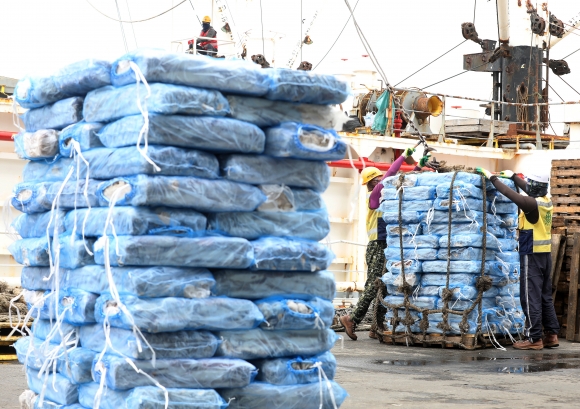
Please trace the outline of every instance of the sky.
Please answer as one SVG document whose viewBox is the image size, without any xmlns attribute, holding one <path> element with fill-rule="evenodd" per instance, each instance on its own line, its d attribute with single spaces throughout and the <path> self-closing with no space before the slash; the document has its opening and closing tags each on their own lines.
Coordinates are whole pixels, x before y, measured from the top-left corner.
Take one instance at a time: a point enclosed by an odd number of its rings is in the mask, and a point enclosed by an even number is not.
<svg viewBox="0 0 580 409">
<path fill-rule="evenodd" d="M 212 0 L 189 0 L 164 15 L 145 22 L 124 25 L 124 41 L 120 23 L 107 18 L 91 7 L 88 0 L 0 0 L 0 13 L 3 17 L 3 29 L 0 38 L 0 76 L 20 78 L 27 74 L 47 74 L 67 64 L 86 58 L 116 59 L 129 50 L 141 47 L 176 49 L 172 41 L 184 39 L 200 33 L 200 25 L 197 19 L 212 14 Z M 475 3 L 475 25 L 481 38 L 497 39 L 495 0 L 405 0 L 359 0 L 355 15 L 392 86 L 427 63 L 462 42 L 461 23 L 473 20 Z M 231 10 L 237 32 L 250 31 L 249 36 L 257 39 L 248 42 L 249 55 L 265 52 L 269 62 L 274 58 L 276 66 L 285 66 L 316 10 L 318 14 L 309 34 L 315 43 L 302 48 L 302 58 L 317 66 L 328 51 L 348 19 L 349 13 L 344 0 L 219 0 Z M 320 72 L 343 73 L 358 69 L 373 69 L 351 21 L 332 50 L 317 68 Z M 89 0 L 93 5 L 104 14 L 118 19 L 117 4 L 123 20 L 140 20 L 154 16 L 178 4 L 182 0 Z M 427 68 L 400 85 L 423 88 L 462 71 L 462 55 L 481 51 L 477 44 L 468 41 Z M 432 87 L 430 91 L 488 99 L 491 95 L 491 74 L 469 72 Z M 568 0 L 551 0 L 549 9 L 563 22 L 580 13 L 580 3 Z M 580 29 L 552 49 L 551 58 L 558 59 L 580 48 Z M 563 78 L 580 92 L 580 52 L 566 58 L 573 72 Z M 564 100 L 580 100 L 580 96 L 559 79 L 552 76 L 551 84 Z M 563 110 L 554 108 L 551 115 L 554 121 L 563 121 Z M 262 28 L 266 38 L 277 37 L 274 55 L 271 40 L 260 41 Z M 218 23 L 214 21 L 219 37 L 226 38 Z M 214 20 L 219 17 L 217 11 L 213 13 Z M 349 0 L 353 8 L 357 0 Z M 474 105 L 463 101 L 465 107 Z M 553 101 L 560 100 L 552 93 Z"/>
</svg>

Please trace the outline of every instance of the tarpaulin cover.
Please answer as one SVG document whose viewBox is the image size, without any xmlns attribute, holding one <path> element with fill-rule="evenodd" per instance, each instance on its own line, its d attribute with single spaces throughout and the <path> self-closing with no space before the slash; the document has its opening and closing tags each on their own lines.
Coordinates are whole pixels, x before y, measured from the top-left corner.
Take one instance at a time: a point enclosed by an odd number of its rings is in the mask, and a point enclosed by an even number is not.
<svg viewBox="0 0 580 409">
<path fill-rule="evenodd" d="M 103 235 L 108 215 L 111 211 L 111 221 L 114 228 L 114 233 L 118 235 L 170 235 L 191 237 L 204 235 L 207 221 L 205 216 L 193 210 L 183 209 L 173 209 L 161 207 L 156 208 L 119 206 L 112 209 L 106 207 L 72 210 L 65 216 L 64 223 L 68 231 L 72 231 L 76 227 L 77 233 L 97 237 Z M 113 230 L 110 224 L 107 228 L 107 234 L 113 234 Z"/>
<path fill-rule="evenodd" d="M 468 274 L 473 273 L 481 273 L 481 261 L 450 261 L 450 273 Z M 447 272 L 447 261 L 425 261 L 422 265 L 423 272 L 443 273 Z M 488 269 L 488 263 L 486 263 L 485 270 L 487 273 Z"/>
<path fill-rule="evenodd" d="M 207 230 L 226 235 L 245 238 L 250 240 L 259 238 L 264 236 L 295 237 L 317 241 L 324 239 L 330 233 L 330 225 L 327 211 L 322 209 L 317 211 L 303 212 L 274 212 L 268 211 L 246 212 L 233 212 L 208 214 Z"/>
<path fill-rule="evenodd" d="M 329 267 L 335 257 L 332 251 L 325 245 L 318 242 L 300 239 L 289 239 L 274 237 L 265 237 L 251 242 L 254 254 L 254 260 L 251 268 L 257 270 L 303 271 L 312 271 L 323 270 Z M 236 267 L 232 265 L 228 267 Z"/>
<path fill-rule="evenodd" d="M 228 93 L 264 96 L 270 88 L 271 80 L 268 70 L 264 70 L 259 66 L 251 62 L 217 59 L 204 56 L 172 53 L 161 49 L 137 49 L 121 57 L 112 64 L 111 73 L 111 80 L 113 85 L 118 86 L 135 83 L 136 79 L 135 74 L 129 63 L 134 62 L 148 82 L 159 82 L 220 90 Z"/>
<path fill-rule="evenodd" d="M 104 294 L 98 298 L 95 308 L 95 317 L 100 324 L 107 318 L 111 325 L 119 328 L 132 329 L 133 322 L 138 328 L 147 332 L 153 333 L 200 329 L 214 330 L 237 329 L 251 329 L 257 327 L 263 320 L 263 316 L 255 304 L 250 301 L 223 297 L 214 297 L 199 299 L 190 299 L 171 297 L 146 299 L 128 295 L 121 295 L 120 300 L 131 316 L 127 315 L 110 295 Z"/>
<path fill-rule="evenodd" d="M 150 298 L 165 297 L 202 298 L 209 297 L 215 284 L 212 274 L 207 269 L 195 268 L 181 268 L 162 266 L 144 268 L 116 267 L 111 267 L 111 274 L 118 293 Z M 109 283 L 104 266 L 91 265 L 75 270 L 68 270 L 63 274 L 62 285 L 66 287 L 73 287 L 99 294 L 105 293 L 110 291 Z"/>
<path fill-rule="evenodd" d="M 252 155 L 231 155 L 221 158 L 220 163 L 223 176 L 228 180 L 253 184 L 281 184 L 293 187 L 310 188 L 320 192 L 325 191 L 330 182 L 330 172 L 328 167 L 325 162 L 294 159 L 283 159 L 264 156 Z"/>
<path fill-rule="evenodd" d="M 272 409 L 331 409 L 335 407 L 333 401 L 338 408 L 344 401 L 348 395 L 346 391 L 335 382 L 331 380 L 327 383 L 323 381 L 323 384 L 315 383 L 295 385 L 271 385 L 267 383 L 256 382 L 243 389 L 226 389 L 220 391 L 222 397 L 227 400 L 232 399 L 227 409 L 261 409 L 265 408 Z M 320 395 L 322 390 L 322 402 Z"/>
<path fill-rule="evenodd" d="M 467 247 L 461 247 L 459 248 L 452 248 L 449 255 L 451 260 L 482 260 L 483 250 L 479 248 Z M 448 254 L 448 250 L 445 248 L 441 248 L 437 253 L 437 258 L 440 260 L 447 260 Z M 486 256 L 486 260 L 494 260 L 496 252 L 489 250 L 485 252 Z"/>
<path fill-rule="evenodd" d="M 103 146 L 97 134 L 103 126 L 103 124 L 97 123 L 80 122 L 69 126 L 65 128 L 60 132 L 59 139 L 59 146 L 60 154 L 65 157 L 71 157 L 74 149 L 71 142 L 76 141 L 79 145 L 79 147 L 82 152 Z"/>
<path fill-rule="evenodd" d="M 350 93 L 350 88 L 347 82 L 343 81 L 332 75 L 320 74 L 309 71 L 285 69 L 286 68 L 273 68 L 265 71 L 271 76 L 271 83 L 266 98 L 272 100 L 278 100 L 291 102 L 308 103 L 322 105 L 331 105 L 340 104 L 346 100 Z"/>
<path fill-rule="evenodd" d="M 29 214 L 21 214 L 12 222 L 12 226 L 22 238 L 30 238 L 46 236 L 47 232 L 51 236 L 53 236 L 56 228 L 56 234 L 62 234 L 65 230 L 65 226 L 64 221 L 66 212 L 62 210 L 55 210 L 54 213 L 49 212 Z"/>
<path fill-rule="evenodd" d="M 60 130 L 83 119 L 82 113 L 83 105 L 83 98 L 79 97 L 71 97 L 40 108 L 32 109 L 22 115 L 22 120 L 28 133 L 44 129 L 51 129 Z"/>
<path fill-rule="evenodd" d="M 203 116 L 165 115 L 149 114 L 148 143 L 198 149 L 212 152 L 235 153 L 262 153 L 265 145 L 265 136 L 263 131 L 255 125 L 245 122 L 230 118 Z M 126 146 L 135 146 L 144 123 L 143 115 L 132 115 L 120 119 L 107 125 L 99 131 L 98 136 L 104 145 L 111 148 Z"/>
<path fill-rule="evenodd" d="M 407 236 L 403 236 L 403 248 L 435 248 L 439 247 L 439 237 L 434 235 L 417 235 L 413 237 Z M 394 237 L 390 235 L 387 239 L 387 247 L 400 247 L 400 236 Z"/>
<path fill-rule="evenodd" d="M 313 366 L 318 363 L 328 379 L 333 380 L 336 370 L 336 358 L 328 351 L 319 355 L 307 358 L 300 357 L 259 360 L 253 362 L 258 370 L 258 374 L 255 380 L 277 385 L 289 385 L 319 382 L 319 369 Z"/>
<path fill-rule="evenodd" d="M 95 303 L 99 295 L 75 288 L 69 288 L 61 291 L 59 294 L 60 299 L 59 304 L 59 315 L 64 311 L 64 321 L 74 325 L 81 325 L 95 323 Z"/>
<path fill-rule="evenodd" d="M 330 327 L 334 317 L 334 308 L 331 302 L 316 297 L 308 301 L 286 298 L 276 297 L 262 300 L 255 302 L 262 313 L 266 321 L 260 325 L 263 330 L 287 330 L 318 329 L 325 327 Z"/>
<path fill-rule="evenodd" d="M 423 232 L 422 224 L 409 224 L 399 227 L 399 224 L 391 224 L 386 227 L 388 237 L 399 236 L 401 235 L 406 236 L 420 235 L 424 233 Z M 426 232 L 425 232 L 425 234 L 431 234 Z"/>
<path fill-rule="evenodd" d="M 267 331 L 259 328 L 248 331 L 221 331 L 217 334 L 222 340 L 217 352 L 217 356 L 246 359 L 275 358 L 279 357 L 298 356 L 306 357 L 322 353 L 331 349 L 338 337 L 332 329 L 315 330 L 291 330 Z"/>
<path fill-rule="evenodd" d="M 452 223 L 451 228 L 452 235 L 475 234 L 482 234 L 483 226 L 475 223 L 457 223 L 459 224 Z M 423 228 L 424 234 L 447 235 L 449 230 L 448 220 L 443 223 L 433 223 L 429 225 L 423 222 Z M 505 229 L 498 226 L 490 225 L 486 226 L 487 233 L 493 234 L 494 236 L 499 238 L 505 236 Z M 445 216 L 449 216 L 447 212 Z"/>
<path fill-rule="evenodd" d="M 92 59 L 87 59 L 66 66 L 59 70 L 51 76 L 28 76 L 19 81 L 15 88 L 14 97 L 21 107 L 28 108 L 37 108 L 57 101 L 66 98 L 74 96 L 82 96 L 91 90 L 105 86 L 110 84 L 110 69 L 111 65 L 108 61 Z"/>
<path fill-rule="evenodd" d="M 403 259 L 406 260 L 410 259 L 423 261 L 428 260 L 437 260 L 438 248 L 420 248 L 416 249 L 412 248 L 408 248 L 403 250 Z M 401 260 L 401 254 L 400 247 L 388 247 L 385 250 L 385 258 L 388 260 Z"/>
<path fill-rule="evenodd" d="M 78 328 L 70 324 L 66 323 L 61 323 L 60 328 L 56 326 L 55 320 L 53 321 L 42 319 L 35 319 L 32 325 L 32 331 L 36 337 L 43 340 L 47 339 L 47 337 L 51 336 L 50 342 L 53 343 L 60 344 L 64 338 L 68 337 L 68 334 L 73 333 L 73 336 L 68 340 L 73 341 L 77 338 L 76 336 Z M 63 337 L 60 336 L 62 331 Z"/>
<path fill-rule="evenodd" d="M 423 309 L 435 309 L 436 304 L 439 297 L 430 296 L 432 297 L 426 296 L 419 297 L 412 297 L 412 303 L 416 306 Z M 398 306 L 399 305 L 403 306 L 404 300 L 404 296 L 388 296 L 384 298 L 384 302 Z"/>
<path fill-rule="evenodd" d="M 416 177 L 418 186 L 437 186 L 443 184 L 450 186 L 451 180 L 453 179 L 454 173 L 452 172 L 444 173 L 425 172 L 415 175 L 405 176 L 405 179 L 412 177 Z M 472 173 L 462 172 L 458 172 L 455 178 L 454 185 L 458 183 L 468 183 L 476 187 L 481 188 L 482 186 L 482 179 L 481 175 Z"/>
<path fill-rule="evenodd" d="M 35 132 L 20 132 L 14 136 L 14 145 L 16 154 L 22 159 L 36 160 L 47 159 L 53 159 L 58 155 L 59 151 L 58 145 L 59 133 L 52 129 L 42 129 Z"/>
<path fill-rule="evenodd" d="M 151 385 L 152 381 L 135 370 L 134 366 L 143 371 L 164 387 L 175 388 L 194 388 L 192 389 L 243 387 L 249 384 L 256 377 L 256 368 L 249 363 L 242 360 L 217 358 L 203 359 L 159 359 L 154 362 L 150 360 L 132 360 L 132 366 L 125 358 L 112 355 L 105 355 L 101 357 L 96 357 L 93 366 L 93 376 L 96 383 L 101 382 L 101 376 L 105 377 L 104 385 L 114 390 L 125 390 L 137 387 Z"/>
<path fill-rule="evenodd" d="M 44 397 L 49 400 L 62 405 L 69 405 L 78 402 L 78 396 L 77 385 L 74 384 L 65 377 L 57 373 L 56 374 L 44 373 L 39 379 L 39 371 L 27 367 L 26 372 L 28 383 L 28 387 L 37 394 L 39 394 L 44 391 Z"/>
<path fill-rule="evenodd" d="M 474 302 L 470 300 L 471 301 L 459 300 L 450 301 L 449 308 L 454 307 L 451 309 L 459 311 L 463 311 L 467 309 L 472 306 Z M 491 308 L 496 306 L 496 297 L 483 297 L 481 302 L 482 308 Z M 437 303 L 437 308 L 443 308 L 444 303 L 442 299 L 439 299 Z M 477 305 L 475 308 L 477 309 Z"/>
<path fill-rule="evenodd" d="M 115 238 L 110 237 L 109 254 L 105 254 L 105 237 L 99 238 L 94 246 L 96 264 L 104 265 L 107 255 L 112 266 L 179 266 L 218 268 L 248 268 L 254 260 L 254 252 L 251 244 L 247 240 L 239 238 L 209 237 L 192 238 L 167 236 L 119 236 Z"/>
<path fill-rule="evenodd" d="M 405 212 L 410 211 L 422 212 L 426 212 L 433 207 L 433 200 L 418 200 L 414 201 L 407 201 L 403 204 L 403 208 Z M 385 200 L 380 203 L 379 210 L 383 212 L 398 212 L 399 200 Z"/>
<path fill-rule="evenodd" d="M 264 154 L 275 157 L 330 161 L 343 159 L 346 153 L 347 145 L 338 135 L 334 130 L 328 130 L 313 125 L 287 122 L 275 127 L 266 130 L 266 142 Z"/>
<path fill-rule="evenodd" d="M 146 105 L 147 113 L 224 116 L 229 113 L 229 104 L 223 95 L 217 91 L 167 84 L 155 83 L 150 85 L 151 95 L 147 98 L 148 92 L 144 84 L 133 84 L 117 88 L 109 86 L 92 91 L 86 95 L 83 110 L 84 119 L 88 122 L 111 122 L 126 116 L 141 114 L 138 102 L 139 100 L 142 108 Z"/>
<path fill-rule="evenodd" d="M 422 263 L 419 261 L 406 259 L 408 260 L 404 260 L 405 274 L 410 273 L 418 273 L 422 272 Z M 401 271 L 401 260 L 387 260 L 386 267 L 387 271 L 391 272 L 393 274 L 399 274 Z"/>
<path fill-rule="evenodd" d="M 276 296 L 283 296 L 302 299 L 308 299 L 313 296 L 333 300 L 335 293 L 335 286 L 334 275 L 326 270 L 313 273 L 295 272 L 263 271 L 217 270 L 212 272 L 216 281 L 215 293 L 217 295 L 256 300 Z"/>
<path fill-rule="evenodd" d="M 426 212 L 410 211 L 401 211 L 400 216 L 401 222 L 405 225 L 413 223 L 414 224 L 419 223 L 424 220 L 427 213 Z M 393 211 L 397 208 L 393 209 L 391 207 L 390 211 L 384 212 L 382 217 L 384 221 L 388 224 L 399 224 L 399 215 L 398 211 Z"/>
<path fill-rule="evenodd" d="M 402 190 L 403 194 L 403 201 L 420 201 L 431 200 L 435 199 L 436 195 L 435 187 L 429 186 L 417 186 L 415 187 L 407 187 Z M 381 200 L 399 200 L 399 193 L 397 188 L 385 187 L 381 193 Z"/>
<path fill-rule="evenodd" d="M 154 358 L 150 347 L 154 349 L 156 359 L 183 358 L 209 358 L 214 355 L 220 342 L 218 338 L 209 331 L 181 331 L 155 334 L 147 333 L 142 334 L 149 345 L 148 347 L 141 337 L 135 334 L 132 330 L 110 327 L 109 338 L 115 350 L 107 348 L 107 354 L 121 354 L 130 358 L 148 360 Z M 102 324 L 88 325 L 80 327 L 80 342 L 84 347 L 100 353 L 106 342 L 106 337 Z"/>
<path fill-rule="evenodd" d="M 156 386 L 145 386 L 123 391 L 117 391 L 105 388 L 103 391 L 99 409 L 164 409 L 166 404 L 165 391 Z M 166 409 L 225 409 L 228 405 L 214 389 L 183 389 L 167 388 L 169 403 Z M 79 401 L 85 408 L 89 408 L 93 407 L 95 398 L 99 389 L 99 383 L 90 383 L 79 387 Z"/>
</svg>

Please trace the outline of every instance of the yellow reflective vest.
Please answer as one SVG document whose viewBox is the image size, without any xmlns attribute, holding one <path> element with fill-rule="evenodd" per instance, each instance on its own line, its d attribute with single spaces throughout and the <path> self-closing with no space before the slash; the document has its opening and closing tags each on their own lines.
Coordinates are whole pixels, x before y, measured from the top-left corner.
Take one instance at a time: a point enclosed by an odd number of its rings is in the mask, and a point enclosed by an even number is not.
<svg viewBox="0 0 580 409">
<path fill-rule="evenodd" d="M 551 230 L 552 222 L 553 206 L 550 198 L 546 196 L 535 199 L 538 205 L 539 215 L 538 221 L 534 224 L 530 223 L 526 218 L 524 213 L 520 211 L 518 223 L 518 227 L 520 231 L 520 236 L 522 236 L 522 231 L 531 231 L 533 240 L 533 253 L 544 253 L 551 252 Z M 522 247 L 522 244 L 520 240 L 520 251 Z"/>
<path fill-rule="evenodd" d="M 385 239 L 386 231 L 386 225 L 382 219 L 383 213 L 375 209 L 370 209 L 369 206 L 370 197 L 371 193 L 368 192 L 366 201 L 367 205 L 367 210 L 366 225 L 368 240 L 370 241 L 379 240 L 379 226 L 385 230 L 385 232 L 381 232 L 381 239 Z"/>
</svg>

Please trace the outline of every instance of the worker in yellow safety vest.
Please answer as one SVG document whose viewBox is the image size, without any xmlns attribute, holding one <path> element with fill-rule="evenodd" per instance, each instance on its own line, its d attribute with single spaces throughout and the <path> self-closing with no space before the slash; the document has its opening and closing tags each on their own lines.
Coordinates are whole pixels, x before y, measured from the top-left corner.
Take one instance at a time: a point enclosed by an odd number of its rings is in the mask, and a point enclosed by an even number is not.
<svg viewBox="0 0 580 409">
<path fill-rule="evenodd" d="M 522 195 L 510 189 L 494 175 L 481 167 L 476 170 L 489 179 L 499 192 L 518 205 L 520 211 L 518 220 L 520 265 L 520 302 L 526 318 L 526 331 L 528 339 L 515 343 L 513 348 L 527 350 L 539 350 L 545 347 L 550 348 L 559 346 L 558 335 L 560 328 L 556 315 L 552 299 L 551 261 L 551 231 L 553 207 L 548 193 L 549 181 L 549 171 L 533 171 L 526 174 L 527 182 L 509 170 L 500 172 L 500 177 L 512 179 L 519 188 L 525 192 L 527 196 Z"/>
</svg>

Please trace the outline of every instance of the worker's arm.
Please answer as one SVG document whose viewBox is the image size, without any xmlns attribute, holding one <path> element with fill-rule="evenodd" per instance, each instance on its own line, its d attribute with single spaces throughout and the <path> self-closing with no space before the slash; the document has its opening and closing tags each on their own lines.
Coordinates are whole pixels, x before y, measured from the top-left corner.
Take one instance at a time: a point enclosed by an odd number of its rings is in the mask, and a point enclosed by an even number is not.
<svg viewBox="0 0 580 409">
<path fill-rule="evenodd" d="M 214 38 L 216 38 L 217 34 L 216 30 L 212 28 L 208 30 L 205 37 Z"/>
<path fill-rule="evenodd" d="M 405 152 L 405 153 L 395 160 L 389 169 L 385 174 L 381 180 L 381 181 L 388 177 L 393 176 L 398 172 L 402 164 L 409 155 L 410 157 L 415 150 L 409 147 Z M 383 187 L 382 182 L 376 185 L 371 193 L 369 201 L 369 209 L 377 209 L 380 204 L 381 191 Z"/>
<path fill-rule="evenodd" d="M 526 181 L 521 178 L 514 173 L 513 171 L 509 170 L 504 170 L 500 172 L 499 177 L 503 178 L 512 179 L 518 188 L 522 190 L 527 194 L 527 185 Z"/>
</svg>

